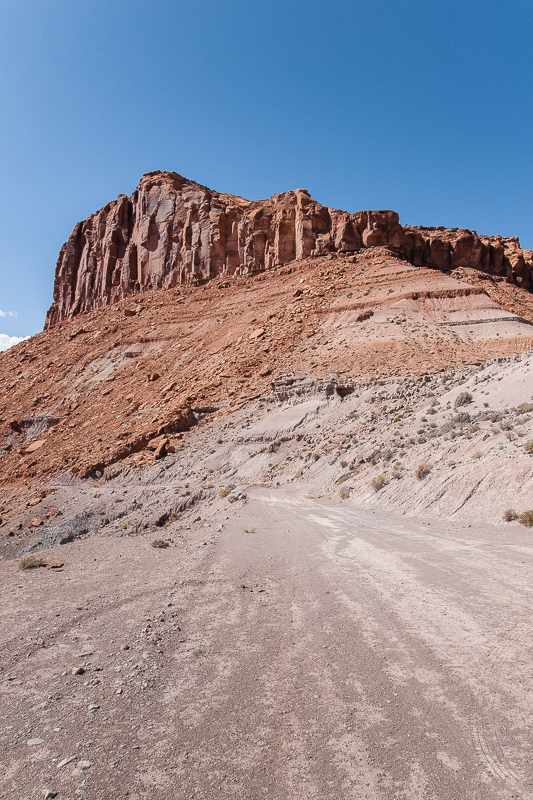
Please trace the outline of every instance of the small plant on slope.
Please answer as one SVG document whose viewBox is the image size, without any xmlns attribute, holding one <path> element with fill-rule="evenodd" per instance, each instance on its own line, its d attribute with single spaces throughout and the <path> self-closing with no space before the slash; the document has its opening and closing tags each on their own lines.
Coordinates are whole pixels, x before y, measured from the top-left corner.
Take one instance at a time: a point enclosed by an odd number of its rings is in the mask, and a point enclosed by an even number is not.
<svg viewBox="0 0 533 800">
<path fill-rule="evenodd" d="M 471 403 L 473 399 L 472 395 L 468 392 L 460 392 L 457 396 L 454 403 L 454 407 L 457 408 L 461 406 L 467 405 Z"/>
<path fill-rule="evenodd" d="M 41 558 L 32 554 L 27 556 L 23 557 L 19 563 L 19 568 L 24 570 L 38 568 L 46 566 L 46 562 Z"/>
<path fill-rule="evenodd" d="M 421 480 L 425 478 L 429 473 L 432 467 L 427 463 L 423 461 L 416 469 L 415 474 L 417 479 Z"/>
<path fill-rule="evenodd" d="M 385 474 L 380 474 L 371 480 L 371 485 L 375 492 L 380 491 L 383 487 L 389 483 L 389 479 Z"/>
<path fill-rule="evenodd" d="M 533 527 L 533 510 L 526 510 L 520 514 L 518 519 L 521 524 L 527 527 Z"/>
</svg>

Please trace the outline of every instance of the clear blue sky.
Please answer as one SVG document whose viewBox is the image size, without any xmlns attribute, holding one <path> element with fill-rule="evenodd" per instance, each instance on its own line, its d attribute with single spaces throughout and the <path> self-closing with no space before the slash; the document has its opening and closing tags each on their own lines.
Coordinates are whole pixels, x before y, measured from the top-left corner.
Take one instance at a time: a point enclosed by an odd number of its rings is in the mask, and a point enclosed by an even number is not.
<svg viewBox="0 0 533 800">
<path fill-rule="evenodd" d="M 255 199 L 297 187 L 307 188 L 319 202 L 342 209 L 389 208 L 399 211 L 402 223 L 469 227 L 486 234 L 519 235 L 523 246 L 533 248 L 532 181 L 533 81 L 533 6 L 530 0 L 364 0 L 267 0 L 186 0 L 3 0 L 0 10 L 0 312 L 0 335 L 23 336 L 40 331 L 51 299 L 56 256 L 75 223 L 121 193 L 132 193 L 143 172 L 158 169 L 174 170 L 212 188 Z"/>
</svg>

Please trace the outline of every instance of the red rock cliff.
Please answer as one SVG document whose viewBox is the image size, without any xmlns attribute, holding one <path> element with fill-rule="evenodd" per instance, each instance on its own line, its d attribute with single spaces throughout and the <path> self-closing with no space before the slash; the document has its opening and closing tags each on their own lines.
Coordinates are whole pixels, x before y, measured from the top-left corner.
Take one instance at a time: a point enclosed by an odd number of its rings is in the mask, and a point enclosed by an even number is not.
<svg viewBox="0 0 533 800">
<path fill-rule="evenodd" d="M 132 197 L 122 195 L 83 222 L 78 223 L 59 254 L 54 285 L 54 301 L 47 315 L 46 328 L 82 312 L 103 306 L 147 289 L 203 282 L 218 276 L 259 272 L 300 259 L 330 253 L 349 253 L 377 245 L 388 245 L 412 264 L 444 270 L 464 266 L 504 276 L 528 289 L 533 286 L 533 252 L 521 249 L 516 238 L 483 237 L 470 230 L 400 226 L 398 215 L 392 211 L 363 211 L 352 214 L 320 205 L 303 189 L 276 195 L 267 200 L 250 202 L 239 197 L 215 192 L 171 172 L 145 173 Z"/>
</svg>

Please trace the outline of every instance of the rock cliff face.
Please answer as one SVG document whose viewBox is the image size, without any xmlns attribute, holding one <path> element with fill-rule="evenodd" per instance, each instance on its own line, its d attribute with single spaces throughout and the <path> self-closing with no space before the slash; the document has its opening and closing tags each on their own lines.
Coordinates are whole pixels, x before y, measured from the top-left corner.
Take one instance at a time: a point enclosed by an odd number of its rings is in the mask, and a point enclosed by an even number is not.
<svg viewBox="0 0 533 800">
<path fill-rule="evenodd" d="M 146 173 L 131 198 L 122 195 L 83 222 L 78 223 L 59 254 L 54 285 L 54 301 L 47 315 L 46 328 L 81 312 L 99 308 L 147 289 L 169 287 L 180 284 L 198 284 L 220 276 L 251 274 L 326 253 L 351 253 L 374 246 L 387 245 L 398 255 L 414 265 L 442 270 L 467 267 L 502 276 L 530 290 L 533 285 L 533 251 L 521 250 L 517 238 L 485 237 L 464 229 L 400 227 L 398 214 L 392 211 L 363 211 L 352 214 L 320 205 L 303 189 L 276 195 L 267 200 L 251 202 L 239 197 L 215 192 L 171 172 Z"/>
</svg>

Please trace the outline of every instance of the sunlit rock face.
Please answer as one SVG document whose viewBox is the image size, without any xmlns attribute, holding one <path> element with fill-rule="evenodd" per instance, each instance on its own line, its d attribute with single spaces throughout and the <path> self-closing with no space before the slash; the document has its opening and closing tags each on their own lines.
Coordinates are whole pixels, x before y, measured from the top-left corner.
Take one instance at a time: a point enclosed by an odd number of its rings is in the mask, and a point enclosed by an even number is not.
<svg viewBox="0 0 533 800">
<path fill-rule="evenodd" d="M 401 227 L 398 214 L 392 211 L 363 211 L 352 214 L 323 206 L 302 189 L 275 195 L 268 200 L 254 201 L 212 191 L 171 171 L 146 173 L 131 197 L 121 196 L 76 226 L 59 254 L 54 285 L 54 301 L 47 315 L 46 328 L 82 312 L 101 307 L 138 292 L 182 284 L 198 284 L 217 277 L 263 271 L 299 260 L 331 253 L 349 253 L 375 246 L 388 245 L 398 255 L 416 266 L 447 270 L 459 267 L 469 267 L 506 278 L 530 289 L 533 283 L 533 252 L 521 249 L 517 238 L 485 237 L 463 229 Z"/>
</svg>

